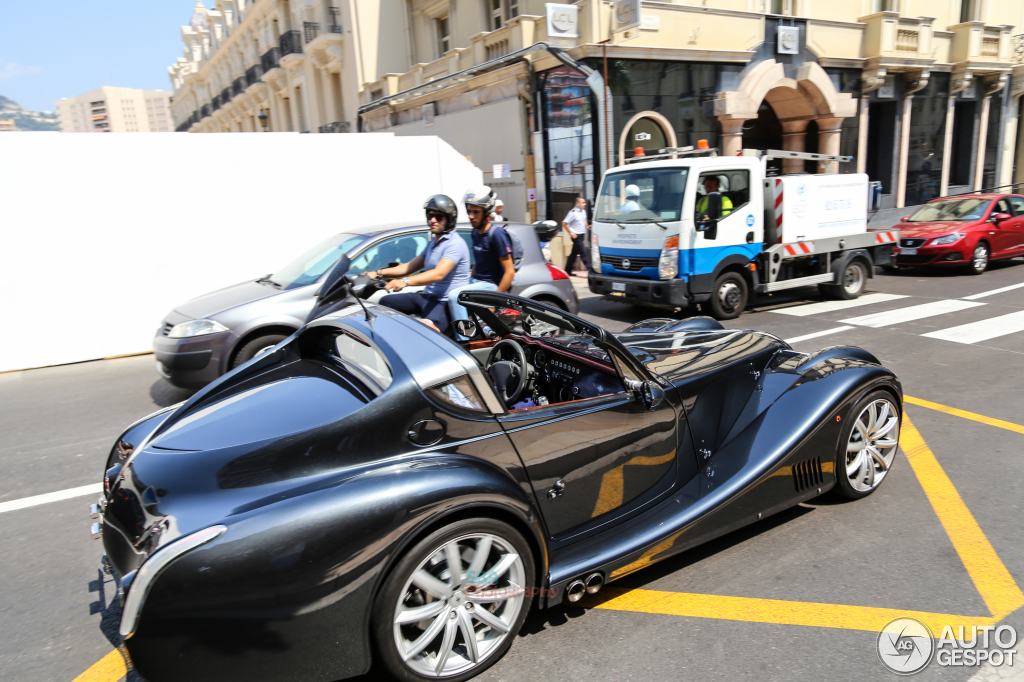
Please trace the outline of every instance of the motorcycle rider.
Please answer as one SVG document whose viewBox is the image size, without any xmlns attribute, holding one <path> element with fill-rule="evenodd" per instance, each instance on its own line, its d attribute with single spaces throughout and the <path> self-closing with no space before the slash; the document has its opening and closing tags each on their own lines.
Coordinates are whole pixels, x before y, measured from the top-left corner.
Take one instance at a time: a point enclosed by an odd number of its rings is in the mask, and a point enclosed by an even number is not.
<svg viewBox="0 0 1024 682">
<path fill-rule="evenodd" d="M 447 305 L 451 292 L 469 283 L 469 249 L 465 242 L 455 231 L 458 212 L 457 206 L 449 196 L 439 194 L 430 197 L 424 204 L 427 220 L 432 236 L 422 253 L 408 262 L 366 273 L 370 277 L 375 279 L 381 276 L 395 277 L 385 287 L 387 291 L 399 292 L 407 286 L 427 286 L 422 292 L 389 294 L 381 299 L 380 304 L 407 314 L 416 315 L 430 322 L 440 333 L 447 333 L 451 324 Z"/>
<path fill-rule="evenodd" d="M 504 228 L 491 220 L 498 201 L 490 187 L 481 186 L 468 189 L 462 198 L 473 229 L 472 237 L 475 263 L 469 282 L 458 290 L 484 290 L 504 292 L 509 290 L 515 275 L 512 242 Z M 458 291 L 453 290 L 449 297 L 448 305 L 452 321 L 470 319 L 467 310 L 457 302 Z M 458 340 L 467 340 L 458 335 Z"/>
</svg>

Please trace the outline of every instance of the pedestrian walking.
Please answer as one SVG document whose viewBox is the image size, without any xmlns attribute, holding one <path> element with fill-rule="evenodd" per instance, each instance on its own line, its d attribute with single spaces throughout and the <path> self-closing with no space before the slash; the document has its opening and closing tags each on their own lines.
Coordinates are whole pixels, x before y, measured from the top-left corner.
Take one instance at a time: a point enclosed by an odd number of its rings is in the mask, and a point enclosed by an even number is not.
<svg viewBox="0 0 1024 682">
<path fill-rule="evenodd" d="M 574 269 L 573 265 L 577 256 L 581 258 L 586 269 L 591 269 L 589 250 L 586 243 L 588 226 L 586 211 L 586 200 L 582 197 L 577 197 L 574 208 L 570 210 L 562 224 L 565 231 L 571 238 L 571 250 L 566 261 L 565 267 L 566 271 L 572 273 Z"/>
</svg>

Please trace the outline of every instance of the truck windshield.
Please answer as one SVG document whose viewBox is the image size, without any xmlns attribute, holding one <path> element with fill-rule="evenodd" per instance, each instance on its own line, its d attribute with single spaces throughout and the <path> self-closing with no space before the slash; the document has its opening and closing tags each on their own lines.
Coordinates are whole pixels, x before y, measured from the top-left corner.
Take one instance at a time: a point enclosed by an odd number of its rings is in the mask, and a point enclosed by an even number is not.
<svg viewBox="0 0 1024 682">
<path fill-rule="evenodd" d="M 609 222 L 631 223 L 654 222 L 670 222 L 680 220 L 688 167 L 638 169 L 608 174 L 605 178 L 597 204 L 595 220 Z"/>
<path fill-rule="evenodd" d="M 284 289 L 290 289 L 308 285 L 315 282 L 344 255 L 367 239 L 369 235 L 340 233 L 320 243 L 269 277 L 270 281 Z"/>
<path fill-rule="evenodd" d="M 904 222 L 958 221 L 972 221 L 982 218 L 991 200 L 985 199 L 961 199 L 932 202 L 925 205 Z"/>
</svg>

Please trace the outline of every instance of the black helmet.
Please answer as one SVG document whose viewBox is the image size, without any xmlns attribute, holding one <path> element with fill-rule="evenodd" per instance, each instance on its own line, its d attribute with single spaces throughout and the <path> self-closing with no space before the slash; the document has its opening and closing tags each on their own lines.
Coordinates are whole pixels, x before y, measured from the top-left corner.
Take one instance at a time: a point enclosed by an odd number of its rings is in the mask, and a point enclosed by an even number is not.
<svg viewBox="0 0 1024 682">
<path fill-rule="evenodd" d="M 451 198 L 442 194 L 437 194 L 428 198 L 423 207 L 426 213 L 429 225 L 429 212 L 438 212 L 444 214 L 447 218 L 445 226 L 446 231 L 454 229 L 456 225 L 458 214 L 458 210 L 457 206 Z"/>
</svg>

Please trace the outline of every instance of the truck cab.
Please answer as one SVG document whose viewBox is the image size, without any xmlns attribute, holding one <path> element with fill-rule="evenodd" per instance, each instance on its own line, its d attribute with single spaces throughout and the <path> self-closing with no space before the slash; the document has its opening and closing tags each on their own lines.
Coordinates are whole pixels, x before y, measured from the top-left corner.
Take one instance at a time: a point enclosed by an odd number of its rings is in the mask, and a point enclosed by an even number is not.
<svg viewBox="0 0 1024 682">
<path fill-rule="evenodd" d="M 745 150 L 742 156 L 718 157 L 713 150 L 665 150 L 656 159 L 636 161 L 607 171 L 594 210 L 591 244 L 592 268 L 587 280 L 591 291 L 614 301 L 680 309 L 695 303 L 708 303 L 712 315 L 724 320 L 739 316 L 752 294 L 818 283 L 827 296 L 856 297 L 877 263 L 885 263 L 898 235 L 888 233 L 883 242 L 867 232 L 868 184 L 866 175 L 841 174 L 766 176 L 766 160 L 791 152 Z M 799 154 L 828 162 L 851 159 L 813 154 Z M 794 197 L 789 206 L 782 201 L 784 189 L 792 184 Z M 849 268 L 854 279 L 845 283 Z"/>
</svg>

